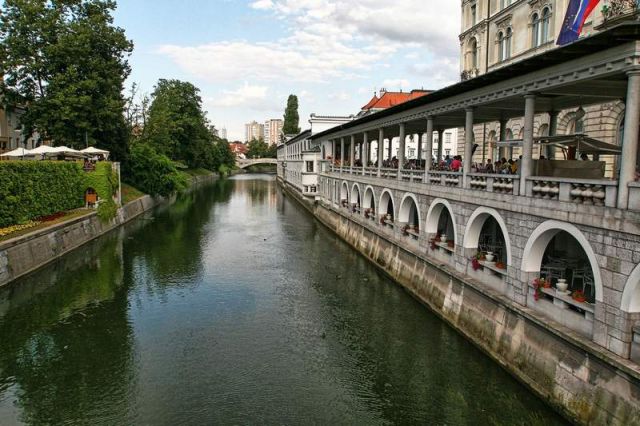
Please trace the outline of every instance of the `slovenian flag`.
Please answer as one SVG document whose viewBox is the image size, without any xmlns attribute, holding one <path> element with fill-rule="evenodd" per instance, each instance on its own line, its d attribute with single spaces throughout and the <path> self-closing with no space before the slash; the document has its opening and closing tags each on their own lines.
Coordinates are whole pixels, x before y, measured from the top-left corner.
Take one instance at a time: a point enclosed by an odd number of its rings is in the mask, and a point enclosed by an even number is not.
<svg viewBox="0 0 640 426">
<path fill-rule="evenodd" d="M 560 35 L 557 41 L 557 45 L 564 45 L 576 41 L 579 37 L 585 22 L 588 17 L 592 12 L 600 1 L 601 0 L 570 0 L 570 1 Z"/>
</svg>

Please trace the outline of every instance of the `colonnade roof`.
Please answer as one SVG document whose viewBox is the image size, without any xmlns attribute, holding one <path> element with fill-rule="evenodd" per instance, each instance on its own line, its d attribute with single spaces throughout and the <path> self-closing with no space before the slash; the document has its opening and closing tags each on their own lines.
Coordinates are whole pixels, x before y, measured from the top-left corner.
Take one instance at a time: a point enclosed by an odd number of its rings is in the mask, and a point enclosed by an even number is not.
<svg viewBox="0 0 640 426">
<path fill-rule="evenodd" d="M 626 94 L 626 72 L 632 67 L 636 68 L 640 66 L 638 42 L 640 38 L 640 21 L 627 21 L 571 44 L 553 49 L 495 70 L 472 79 L 455 84 L 391 108 L 352 121 L 311 136 L 313 140 L 324 138 L 345 136 L 350 128 L 354 132 L 371 131 L 378 125 L 382 127 L 402 122 L 407 125 L 407 134 L 417 133 L 425 129 L 424 118 L 428 115 L 436 116 L 436 129 L 463 127 L 465 107 L 476 107 L 474 122 L 479 123 L 504 120 L 524 116 L 524 103 L 521 97 L 526 93 L 535 93 L 538 97 L 536 103 L 536 113 L 556 111 L 582 105 L 596 104 L 625 98 Z M 634 45 L 631 53 L 623 47 Z M 629 56 L 637 58 L 629 64 Z M 385 137 L 395 136 L 385 132 Z"/>
</svg>

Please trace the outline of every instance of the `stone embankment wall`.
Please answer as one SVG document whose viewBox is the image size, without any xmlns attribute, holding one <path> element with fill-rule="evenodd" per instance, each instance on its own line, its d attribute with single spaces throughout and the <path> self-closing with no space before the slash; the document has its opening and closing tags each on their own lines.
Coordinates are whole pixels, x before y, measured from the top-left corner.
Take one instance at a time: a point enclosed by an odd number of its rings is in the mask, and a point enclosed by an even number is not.
<svg viewBox="0 0 640 426">
<path fill-rule="evenodd" d="M 434 312 L 447 322 L 570 420 L 582 424 L 623 425 L 640 424 L 640 371 L 628 362 L 581 338 L 558 331 L 552 322 L 541 321 L 534 311 L 516 304 L 504 295 L 470 279 L 464 279 L 453 267 L 443 264 L 435 264 L 430 260 L 355 222 L 345 215 L 319 204 L 304 200 L 296 190 L 281 182 L 287 193 L 297 199 L 323 223 Z"/>
<path fill-rule="evenodd" d="M 116 228 L 133 219 L 157 205 L 163 203 L 172 203 L 176 196 L 168 198 L 153 198 L 147 195 L 131 202 L 120 208 L 114 218 L 107 222 L 102 222 L 95 213 L 65 222 L 13 239 L 0 243 L 0 286 L 8 284 L 15 280 L 40 268 L 69 252 Z M 217 175 L 194 177 L 188 191 L 191 191 L 198 187 L 212 182 L 217 179 Z"/>
</svg>

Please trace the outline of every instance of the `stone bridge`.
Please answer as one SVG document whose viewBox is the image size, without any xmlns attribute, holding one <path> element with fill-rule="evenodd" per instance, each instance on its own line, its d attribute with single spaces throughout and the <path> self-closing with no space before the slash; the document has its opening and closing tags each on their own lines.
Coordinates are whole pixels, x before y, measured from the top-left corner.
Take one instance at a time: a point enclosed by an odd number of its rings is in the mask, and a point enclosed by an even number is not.
<svg viewBox="0 0 640 426">
<path fill-rule="evenodd" d="M 250 166 L 266 164 L 267 165 L 277 165 L 277 159 L 273 158 L 262 158 L 258 159 L 237 159 L 236 164 L 240 169 L 244 169 L 250 167 Z"/>
</svg>

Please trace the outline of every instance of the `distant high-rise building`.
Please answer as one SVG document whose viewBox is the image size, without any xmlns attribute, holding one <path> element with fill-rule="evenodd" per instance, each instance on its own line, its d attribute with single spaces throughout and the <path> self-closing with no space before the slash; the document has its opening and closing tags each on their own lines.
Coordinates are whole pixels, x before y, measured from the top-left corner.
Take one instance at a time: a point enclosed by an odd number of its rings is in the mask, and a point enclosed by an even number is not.
<svg viewBox="0 0 640 426">
<path fill-rule="evenodd" d="M 259 123 L 255 121 L 245 124 L 245 142 L 249 142 L 254 139 L 258 140 L 264 138 L 264 125 Z"/>
<path fill-rule="evenodd" d="M 282 119 L 270 119 L 265 122 L 264 127 L 264 141 L 269 145 L 277 144 L 281 133 L 283 128 L 284 122 Z"/>
<path fill-rule="evenodd" d="M 219 131 L 219 137 L 226 140 L 227 138 L 227 131 L 226 127 L 222 127 Z"/>
</svg>

